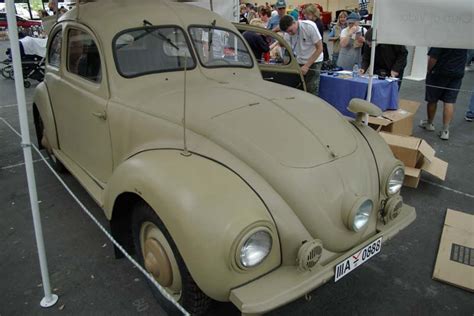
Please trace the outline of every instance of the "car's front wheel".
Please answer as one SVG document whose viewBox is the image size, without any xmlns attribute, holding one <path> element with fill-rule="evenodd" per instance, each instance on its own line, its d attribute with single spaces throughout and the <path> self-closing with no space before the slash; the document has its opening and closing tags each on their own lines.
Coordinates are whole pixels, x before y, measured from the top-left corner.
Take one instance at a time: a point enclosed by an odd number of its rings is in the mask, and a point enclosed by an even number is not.
<svg viewBox="0 0 474 316">
<path fill-rule="evenodd" d="M 138 203 L 134 209 L 132 217 L 132 232 L 138 261 L 171 296 L 192 315 L 200 315 L 204 314 L 210 305 L 211 299 L 202 292 L 192 278 L 169 233 L 153 209 L 145 203 Z M 160 304 L 170 315 L 178 311 L 158 290 L 153 283 L 147 280 L 152 289 L 153 294 Z"/>
</svg>

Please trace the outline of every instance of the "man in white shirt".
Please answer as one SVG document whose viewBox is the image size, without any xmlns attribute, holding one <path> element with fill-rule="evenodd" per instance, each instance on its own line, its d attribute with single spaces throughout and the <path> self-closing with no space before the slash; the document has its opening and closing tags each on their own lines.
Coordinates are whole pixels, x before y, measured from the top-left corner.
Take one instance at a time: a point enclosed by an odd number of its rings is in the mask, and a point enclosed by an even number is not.
<svg viewBox="0 0 474 316">
<path fill-rule="evenodd" d="M 285 38 L 290 45 L 297 60 L 301 67 L 301 70 L 305 80 L 306 86 L 308 92 L 318 96 L 319 92 L 319 85 L 320 73 L 323 60 L 323 49 L 322 38 L 315 23 L 307 20 L 303 20 L 295 21 L 292 16 L 286 15 L 280 19 L 280 28 L 285 34 Z"/>
</svg>

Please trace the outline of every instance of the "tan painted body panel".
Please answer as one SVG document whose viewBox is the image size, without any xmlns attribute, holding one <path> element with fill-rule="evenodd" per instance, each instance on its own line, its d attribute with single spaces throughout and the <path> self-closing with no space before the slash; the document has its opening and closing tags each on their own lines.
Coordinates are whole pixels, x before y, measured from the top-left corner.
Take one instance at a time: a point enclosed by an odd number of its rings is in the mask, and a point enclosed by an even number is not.
<svg viewBox="0 0 474 316">
<path fill-rule="evenodd" d="M 169 231 L 192 276 L 204 293 L 217 300 L 229 300 L 231 290 L 267 275 L 271 278 L 272 270 L 295 269 L 298 249 L 306 241 L 320 239 L 325 246 L 319 263 L 329 265 L 343 254 L 364 244 L 382 230 L 376 216 L 387 198 L 385 194 L 386 181 L 395 166 L 400 165 L 382 139 L 367 127 L 351 124 L 332 107 L 322 100 L 304 92 L 264 81 L 255 61 L 253 68 L 205 68 L 196 60 L 196 68 L 187 72 L 187 144 L 193 156 L 184 158 L 180 152 L 183 147 L 183 115 L 184 75 L 182 71 L 146 75 L 130 79 L 120 76 L 116 69 L 112 48 L 113 37 L 123 29 L 141 27 L 144 19 L 159 25 L 178 25 L 185 31 L 193 24 L 209 25 L 215 20 L 217 26 L 238 32 L 232 24 L 205 10 L 187 5 L 146 0 L 137 5 L 134 1 L 116 0 L 102 0 L 81 5 L 81 15 L 76 22 L 77 10 L 72 10 L 61 18 L 58 27 L 78 27 L 88 31 L 96 40 L 100 50 L 103 70 L 101 84 L 93 84 L 67 72 L 64 58 L 60 70 L 48 65 L 44 84 L 39 86 L 35 101 L 47 128 L 47 138 L 52 137 L 56 128 L 59 140 L 51 143 L 58 157 L 80 181 L 103 208 L 108 218 L 112 219 L 116 197 L 128 192 L 138 195 L 154 209 Z M 270 256 L 259 266 L 248 271 L 236 269 L 233 249 L 248 229 L 256 225 L 271 230 L 274 242 Z M 365 229 L 357 233 L 348 228 L 347 217 L 354 200 L 361 197 L 371 198 L 375 206 L 369 223 Z M 295 288 L 298 295 L 308 287 L 304 282 L 298 288 L 302 276 L 296 274 L 294 281 L 287 283 Z M 234 301 L 240 308 L 251 303 L 246 295 L 238 294 Z M 327 281 L 326 272 L 313 276 L 314 288 Z M 393 231 L 404 226 L 414 215 L 406 211 Z M 254 309 L 264 311 L 275 307 L 278 303 L 273 302 Z M 104 119 L 94 116 L 98 112 L 104 112 Z M 63 55 L 67 52 L 63 35 Z M 49 109 L 48 98 L 53 101 Z"/>
<path fill-rule="evenodd" d="M 98 83 L 90 81 L 68 71 L 63 71 L 61 78 L 48 78 L 47 81 L 51 91 L 50 96 L 57 122 L 58 136 L 62 152 L 75 161 L 78 165 L 96 178 L 97 182 L 104 186 L 111 174 L 113 165 L 109 131 L 107 122 L 99 117 L 99 113 L 106 113 L 107 104 L 109 97 L 107 75 L 104 59 L 101 55 L 101 66 L 102 80 Z M 78 23 L 69 22 L 62 24 L 63 39 L 67 38 L 66 34 L 72 29 L 83 30 L 91 34 L 101 51 L 99 42 L 90 29 Z M 67 59 L 62 57 L 61 68 L 66 69 Z M 67 45 L 63 45 L 63 52 L 67 50 Z"/>
<path fill-rule="evenodd" d="M 173 238 L 192 276 L 206 294 L 214 299 L 223 301 L 227 300 L 231 289 L 272 270 L 280 264 L 280 247 L 277 232 L 272 219 L 264 204 L 248 185 L 231 171 L 223 166 L 196 155 L 184 157 L 179 150 L 154 150 L 140 153 L 129 159 L 116 169 L 106 192 L 106 210 L 114 201 L 114 197 L 123 192 L 135 192 L 148 202 L 159 215 Z M 235 243 L 236 237 L 256 224 L 271 230 L 274 243 L 272 251 L 264 264 L 245 273 L 234 268 L 230 263 L 235 255 Z"/>
<path fill-rule="evenodd" d="M 50 144 L 53 148 L 59 148 L 58 145 L 56 126 L 55 116 L 54 115 L 49 97 L 48 89 L 44 82 L 41 82 L 36 88 L 34 99 L 34 103 L 37 107 L 43 121 L 46 136 L 49 140 Z"/>
</svg>

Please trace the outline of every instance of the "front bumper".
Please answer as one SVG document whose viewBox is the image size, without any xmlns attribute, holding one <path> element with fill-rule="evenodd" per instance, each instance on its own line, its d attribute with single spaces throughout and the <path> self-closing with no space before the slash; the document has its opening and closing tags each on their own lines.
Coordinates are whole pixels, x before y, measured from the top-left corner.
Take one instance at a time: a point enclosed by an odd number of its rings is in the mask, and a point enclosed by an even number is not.
<svg viewBox="0 0 474 316">
<path fill-rule="evenodd" d="M 371 242 L 382 236 L 382 242 L 384 243 L 415 220 L 416 213 L 414 208 L 405 204 L 396 219 L 385 225 L 381 224 L 377 224 L 377 234 L 373 236 L 368 240 L 342 254 L 330 262 L 324 265 L 319 265 L 310 271 L 303 272 L 298 270 L 296 266 L 283 266 L 264 276 L 250 283 L 238 288 L 234 289 L 230 292 L 230 299 L 240 310 L 244 314 L 257 314 L 264 313 L 286 304 L 302 296 L 330 280 L 334 275 L 335 266 L 343 260 L 364 247 Z"/>
</svg>

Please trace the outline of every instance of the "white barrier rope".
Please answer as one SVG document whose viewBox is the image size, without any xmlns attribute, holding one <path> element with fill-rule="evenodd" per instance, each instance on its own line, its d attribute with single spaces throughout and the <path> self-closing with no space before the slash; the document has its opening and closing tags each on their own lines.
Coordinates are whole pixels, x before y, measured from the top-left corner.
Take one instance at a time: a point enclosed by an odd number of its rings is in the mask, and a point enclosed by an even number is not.
<svg viewBox="0 0 474 316">
<path fill-rule="evenodd" d="M 152 282 L 162 295 L 169 301 L 180 311 L 187 316 L 191 315 L 162 287 L 135 259 L 132 258 L 127 252 L 112 236 L 102 224 L 98 221 L 67 185 L 56 171 L 47 163 L 46 159 L 35 145 L 31 144 L 32 148 L 38 153 L 42 160 L 66 190 L 69 194 L 76 202 L 80 207 L 91 219 L 99 228 L 106 236 L 123 254 L 140 272 L 142 272 L 149 281 Z M 17 135 L 21 138 L 21 134 L 7 121 L 2 117 L 0 117 L 0 120 L 10 129 Z"/>
</svg>

